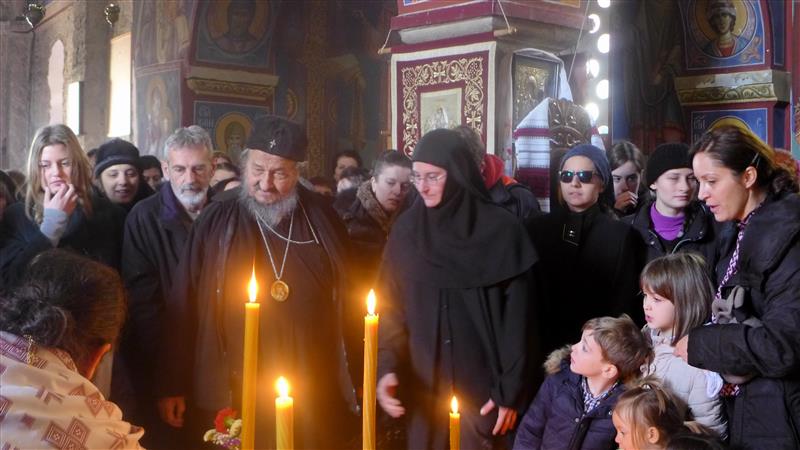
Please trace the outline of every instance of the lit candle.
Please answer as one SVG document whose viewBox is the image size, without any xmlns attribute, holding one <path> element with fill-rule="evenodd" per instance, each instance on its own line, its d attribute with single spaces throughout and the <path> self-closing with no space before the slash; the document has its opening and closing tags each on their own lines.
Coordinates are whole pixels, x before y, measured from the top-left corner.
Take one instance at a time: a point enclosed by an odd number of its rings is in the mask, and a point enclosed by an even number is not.
<svg viewBox="0 0 800 450">
<path fill-rule="evenodd" d="M 367 307 L 368 313 L 364 319 L 364 376 L 363 385 L 362 446 L 364 450 L 372 450 L 376 449 L 375 427 L 376 401 L 376 378 L 377 356 L 377 336 L 379 320 L 379 316 L 375 314 L 376 298 L 373 290 L 370 290 L 367 299 Z"/>
<path fill-rule="evenodd" d="M 253 270 L 248 287 L 249 299 L 245 306 L 245 322 L 244 345 L 242 399 L 242 415 L 241 450 L 254 450 L 257 375 L 258 337 L 260 306 L 256 301 L 258 288 L 253 265 Z"/>
<path fill-rule="evenodd" d="M 276 423 L 276 448 L 279 450 L 290 450 L 294 448 L 293 431 L 293 399 L 288 395 L 289 391 L 289 385 L 286 379 L 282 376 L 278 378 L 276 385 L 279 395 L 276 399 L 275 403 L 276 413 L 275 411 Z"/>
<path fill-rule="evenodd" d="M 450 450 L 460 450 L 460 415 L 458 412 L 458 401 L 454 395 L 451 400 L 451 411 L 449 417 L 449 428 L 450 446 Z"/>
</svg>

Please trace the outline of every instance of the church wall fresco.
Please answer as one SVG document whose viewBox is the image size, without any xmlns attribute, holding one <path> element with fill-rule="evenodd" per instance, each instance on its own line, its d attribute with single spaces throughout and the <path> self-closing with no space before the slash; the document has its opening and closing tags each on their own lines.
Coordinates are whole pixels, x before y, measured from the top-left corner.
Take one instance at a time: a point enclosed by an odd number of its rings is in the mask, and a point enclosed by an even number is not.
<svg viewBox="0 0 800 450">
<path fill-rule="evenodd" d="M 388 127 L 387 114 L 388 90 L 379 89 L 387 76 L 386 62 L 376 52 L 383 42 L 395 7 L 393 3 L 358 0 L 341 3 L 311 1 L 295 2 L 228 0 L 205 2 L 190 0 L 136 2 L 134 39 L 136 98 L 136 141 L 147 153 L 157 148 L 156 138 L 163 135 L 167 123 L 175 127 L 199 122 L 210 131 L 217 147 L 223 151 L 229 147 L 224 135 L 236 135 L 252 126 L 252 122 L 259 114 L 272 113 L 284 115 L 306 126 L 309 139 L 309 175 L 328 174 L 330 157 L 341 149 L 355 149 L 362 152 L 366 162 L 386 145 L 380 134 Z M 153 120 L 154 103 L 170 106 L 161 119 Z M 153 82 L 165 88 L 150 88 Z M 161 100 L 162 89 L 166 101 Z"/>
<path fill-rule="evenodd" d="M 193 115 L 196 123 L 207 130 L 211 136 L 215 150 L 221 151 L 229 155 L 234 161 L 238 161 L 245 144 L 252 131 L 253 125 L 257 118 L 271 113 L 269 108 L 241 104 L 221 103 L 206 101 L 195 101 Z"/>
<path fill-rule="evenodd" d="M 792 74 L 787 71 L 792 57 L 787 52 L 791 27 L 787 20 L 791 13 L 791 3 L 768 0 L 751 1 L 737 0 L 689 0 L 679 2 L 684 32 L 684 71 L 675 80 L 675 89 L 686 114 L 691 139 L 695 140 L 704 129 L 718 122 L 733 122 L 744 124 L 770 145 L 783 148 L 789 144 L 791 133 L 791 96 Z"/>
<path fill-rule="evenodd" d="M 222 0 L 213 2 L 204 2 L 200 4 L 196 26 L 194 60 L 198 62 L 242 66 L 253 68 L 268 69 L 272 67 L 272 57 L 270 51 L 275 31 L 276 18 L 279 11 L 279 1 L 260 2 L 236 0 Z"/>
<path fill-rule="evenodd" d="M 181 123 L 181 113 L 179 97 L 181 77 L 179 70 L 169 70 L 137 76 L 136 117 L 136 144 L 142 154 L 151 154 L 163 158 L 163 145 L 166 139 Z"/>
<path fill-rule="evenodd" d="M 749 128 L 760 138 L 768 143 L 770 137 L 769 122 L 768 118 L 771 111 L 769 108 L 765 107 L 761 108 L 731 109 L 705 110 L 691 111 L 692 132 L 691 133 L 692 141 L 699 139 L 703 132 L 711 126 L 730 124 L 743 125 Z"/>
<path fill-rule="evenodd" d="M 730 0 L 726 1 L 714 0 L 690 0 L 686 2 L 679 2 L 684 25 L 684 46 L 687 70 L 691 71 L 695 70 L 744 67 L 761 65 L 765 63 L 765 54 L 766 38 L 761 4 L 757 1 Z"/>
<path fill-rule="evenodd" d="M 142 154 L 152 154 L 162 158 L 163 144 L 172 131 L 183 123 L 184 114 L 182 109 L 181 98 L 183 74 L 181 67 L 190 45 L 192 16 L 195 5 L 194 0 L 165 0 L 165 1 L 134 2 L 134 23 L 132 36 L 134 76 L 134 132 L 132 141 L 136 144 Z"/>
</svg>

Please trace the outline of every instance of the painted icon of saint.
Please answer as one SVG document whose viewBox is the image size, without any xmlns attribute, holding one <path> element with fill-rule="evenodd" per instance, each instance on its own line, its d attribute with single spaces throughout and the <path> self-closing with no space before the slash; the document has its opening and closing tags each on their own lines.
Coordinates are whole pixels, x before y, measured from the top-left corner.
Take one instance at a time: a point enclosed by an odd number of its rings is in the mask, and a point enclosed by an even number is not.
<svg viewBox="0 0 800 450">
<path fill-rule="evenodd" d="M 216 45 L 221 49 L 227 52 L 236 54 L 247 53 L 255 49 L 259 42 L 259 38 L 250 33 L 250 28 L 253 22 L 256 11 L 256 3 L 252 0 L 232 0 L 228 6 L 227 11 L 227 31 L 215 41 Z"/>
<path fill-rule="evenodd" d="M 703 49 L 705 53 L 715 57 L 729 57 L 737 54 L 743 50 L 747 46 L 747 42 L 740 36 L 734 33 L 734 29 L 737 18 L 737 12 L 732 0 L 711 0 L 708 4 L 706 18 L 711 26 L 717 34 L 717 37 L 709 42 Z"/>
</svg>

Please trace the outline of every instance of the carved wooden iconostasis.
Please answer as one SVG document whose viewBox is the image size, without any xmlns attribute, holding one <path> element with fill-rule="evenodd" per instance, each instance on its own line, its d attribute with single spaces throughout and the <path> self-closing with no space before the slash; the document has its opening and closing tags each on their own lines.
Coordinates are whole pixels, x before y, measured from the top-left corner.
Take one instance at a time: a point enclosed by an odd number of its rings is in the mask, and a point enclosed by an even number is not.
<svg viewBox="0 0 800 450">
<path fill-rule="evenodd" d="M 213 2 L 189 0 L 135 2 L 134 36 L 134 66 L 136 109 L 136 142 L 144 153 L 159 153 L 165 139 L 176 127 L 197 124 L 209 131 L 216 149 L 237 157 L 259 116 L 274 114 L 285 116 L 306 126 L 309 143 L 308 175 L 330 175 L 333 155 L 342 150 L 358 150 L 368 162 L 387 144 L 380 133 L 388 127 L 388 66 L 377 54 L 396 9 L 394 1 L 282 1 L 223 0 Z"/>
<path fill-rule="evenodd" d="M 560 80 L 558 74 L 563 65 L 561 60 L 547 52 L 561 51 L 574 46 L 583 19 L 580 1 L 505 1 L 501 4 L 494 0 L 468 1 L 398 0 L 398 16 L 392 20 L 391 61 L 392 137 L 396 148 L 410 156 L 420 136 L 431 129 L 467 125 L 476 130 L 484 142 L 488 153 L 500 155 L 504 160 L 510 160 L 513 130 L 522 118 L 545 98 L 558 96 Z M 518 53 L 523 49 L 531 49 L 529 53 Z"/>
</svg>

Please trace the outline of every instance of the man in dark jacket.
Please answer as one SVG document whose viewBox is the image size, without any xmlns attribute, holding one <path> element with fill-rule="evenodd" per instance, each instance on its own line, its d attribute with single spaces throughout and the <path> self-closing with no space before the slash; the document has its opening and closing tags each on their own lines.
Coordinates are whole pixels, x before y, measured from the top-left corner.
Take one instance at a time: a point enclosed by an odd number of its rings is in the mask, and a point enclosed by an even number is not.
<svg viewBox="0 0 800 450">
<path fill-rule="evenodd" d="M 264 448 L 275 443 L 274 392 L 272 381 L 284 375 L 293 386 L 295 409 L 294 435 L 296 448 L 343 448 L 354 420 L 355 394 L 348 372 L 341 327 L 341 312 L 349 291 L 347 233 L 335 212 L 323 198 L 299 185 L 298 161 L 304 161 L 307 144 L 303 128 L 285 119 L 269 116 L 258 121 L 241 156 L 245 164 L 241 188 L 220 193 L 192 227 L 175 278 L 172 302 L 167 303 L 166 325 L 171 331 L 161 344 L 157 388 L 161 413 L 173 426 L 183 426 L 184 408 L 198 448 L 204 430 L 212 427 L 215 412 L 227 406 L 239 410 L 242 396 L 243 326 L 248 281 L 253 273 L 262 288 L 257 296 L 261 316 L 258 347 L 258 368 L 256 448 Z"/>
<path fill-rule="evenodd" d="M 138 403 L 133 415 L 135 421 L 149 430 L 143 442 L 147 448 L 169 449 L 183 446 L 173 439 L 177 434 L 160 419 L 153 390 L 156 374 L 153 356 L 157 354 L 162 338 L 163 316 L 176 269 L 193 221 L 208 202 L 209 184 L 214 172 L 212 161 L 212 142 L 204 128 L 195 125 L 177 130 L 165 142 L 168 182 L 161 185 L 158 193 L 142 201 L 133 208 L 127 217 L 124 236 L 122 272 L 129 294 L 129 320 L 122 348 Z"/>
<path fill-rule="evenodd" d="M 466 125 L 462 125 L 454 128 L 465 141 L 478 167 L 492 201 L 523 220 L 540 215 L 541 209 L 532 191 L 512 178 L 504 175 L 504 163 L 499 157 L 487 154 L 480 137 L 474 129 Z"/>
</svg>

